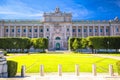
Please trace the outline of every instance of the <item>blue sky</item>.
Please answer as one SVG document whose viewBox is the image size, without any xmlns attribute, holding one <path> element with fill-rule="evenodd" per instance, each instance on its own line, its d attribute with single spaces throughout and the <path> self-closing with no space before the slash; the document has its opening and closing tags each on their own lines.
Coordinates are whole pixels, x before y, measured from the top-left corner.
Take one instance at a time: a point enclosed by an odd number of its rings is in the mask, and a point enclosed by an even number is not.
<svg viewBox="0 0 120 80">
<path fill-rule="evenodd" d="M 53 12 L 54 10 L 57 6 L 59 7 L 61 11 L 66 12 L 71 12 L 73 15 L 73 19 L 86 20 L 107 20 L 114 19 L 114 17 L 118 16 L 120 19 L 120 0 L 0 0 L 0 19 L 42 19 L 43 12 Z"/>
</svg>

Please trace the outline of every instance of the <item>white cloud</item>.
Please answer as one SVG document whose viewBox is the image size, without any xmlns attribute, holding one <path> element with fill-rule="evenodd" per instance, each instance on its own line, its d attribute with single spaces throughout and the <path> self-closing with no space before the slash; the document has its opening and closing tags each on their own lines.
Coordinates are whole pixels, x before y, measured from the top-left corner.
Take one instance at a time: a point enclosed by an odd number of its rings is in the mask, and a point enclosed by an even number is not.
<svg viewBox="0 0 120 80">
<path fill-rule="evenodd" d="M 73 7 L 69 8 L 66 8 L 66 11 L 72 12 L 74 18 L 77 19 L 86 19 L 92 17 L 93 11 L 88 10 L 85 6 L 84 6 L 80 4 L 75 4 L 74 3 Z M 78 8 L 75 8 L 76 6 Z M 75 5 L 75 7 L 74 6 Z"/>
<path fill-rule="evenodd" d="M 120 0 L 119 0 L 115 2 L 119 8 L 120 6 Z"/>
<path fill-rule="evenodd" d="M 26 5 L 28 4 L 23 3 L 19 0 L 6 0 L 6 3 L 2 5 L 0 5 L 0 15 L 4 15 L 5 16 L 0 16 L 2 18 L 24 18 L 22 17 L 28 18 L 41 17 L 43 12 L 32 8 L 28 6 Z"/>
</svg>

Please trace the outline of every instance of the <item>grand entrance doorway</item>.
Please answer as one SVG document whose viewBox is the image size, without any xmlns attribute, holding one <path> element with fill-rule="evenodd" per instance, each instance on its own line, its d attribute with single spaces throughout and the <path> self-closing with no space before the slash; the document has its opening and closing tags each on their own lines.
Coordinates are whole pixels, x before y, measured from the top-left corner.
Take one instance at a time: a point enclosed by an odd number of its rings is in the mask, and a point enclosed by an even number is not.
<svg viewBox="0 0 120 80">
<path fill-rule="evenodd" d="M 60 50 L 60 43 L 56 43 L 56 50 Z"/>
</svg>

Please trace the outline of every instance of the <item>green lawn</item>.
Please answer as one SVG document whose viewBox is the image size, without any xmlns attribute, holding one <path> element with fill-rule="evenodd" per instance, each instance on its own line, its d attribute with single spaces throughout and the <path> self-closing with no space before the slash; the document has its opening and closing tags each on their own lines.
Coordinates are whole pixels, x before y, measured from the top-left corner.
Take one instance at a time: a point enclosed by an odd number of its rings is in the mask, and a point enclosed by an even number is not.
<svg viewBox="0 0 120 80">
<path fill-rule="evenodd" d="M 61 64 L 62 66 L 62 71 L 65 72 L 74 72 L 74 70 L 75 64 L 79 64 L 80 66 L 80 72 L 91 72 L 92 70 L 91 71 L 92 64 L 96 64 L 97 66 L 97 71 L 100 72 L 108 72 L 108 66 L 109 64 L 113 64 L 114 65 L 115 73 L 116 71 L 116 65 L 115 65 L 117 60 L 105 58 L 97 57 L 93 55 L 87 54 L 35 54 L 27 55 L 28 54 L 20 56 L 10 55 L 9 59 L 8 57 L 7 60 L 12 60 L 18 62 L 18 72 L 20 72 L 21 65 L 26 65 L 27 73 L 35 73 L 40 71 L 39 69 L 41 64 L 43 64 L 45 68 L 45 72 L 57 72 L 58 64 Z"/>
</svg>

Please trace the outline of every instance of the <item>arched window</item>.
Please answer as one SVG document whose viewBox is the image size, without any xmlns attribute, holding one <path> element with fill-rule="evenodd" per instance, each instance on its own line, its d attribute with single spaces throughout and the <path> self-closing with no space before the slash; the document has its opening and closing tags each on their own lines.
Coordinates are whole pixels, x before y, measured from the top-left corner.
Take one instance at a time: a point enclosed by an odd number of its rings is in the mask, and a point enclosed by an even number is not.
<svg viewBox="0 0 120 80">
<path fill-rule="evenodd" d="M 60 37 L 56 37 L 56 40 L 60 40 Z"/>
</svg>

